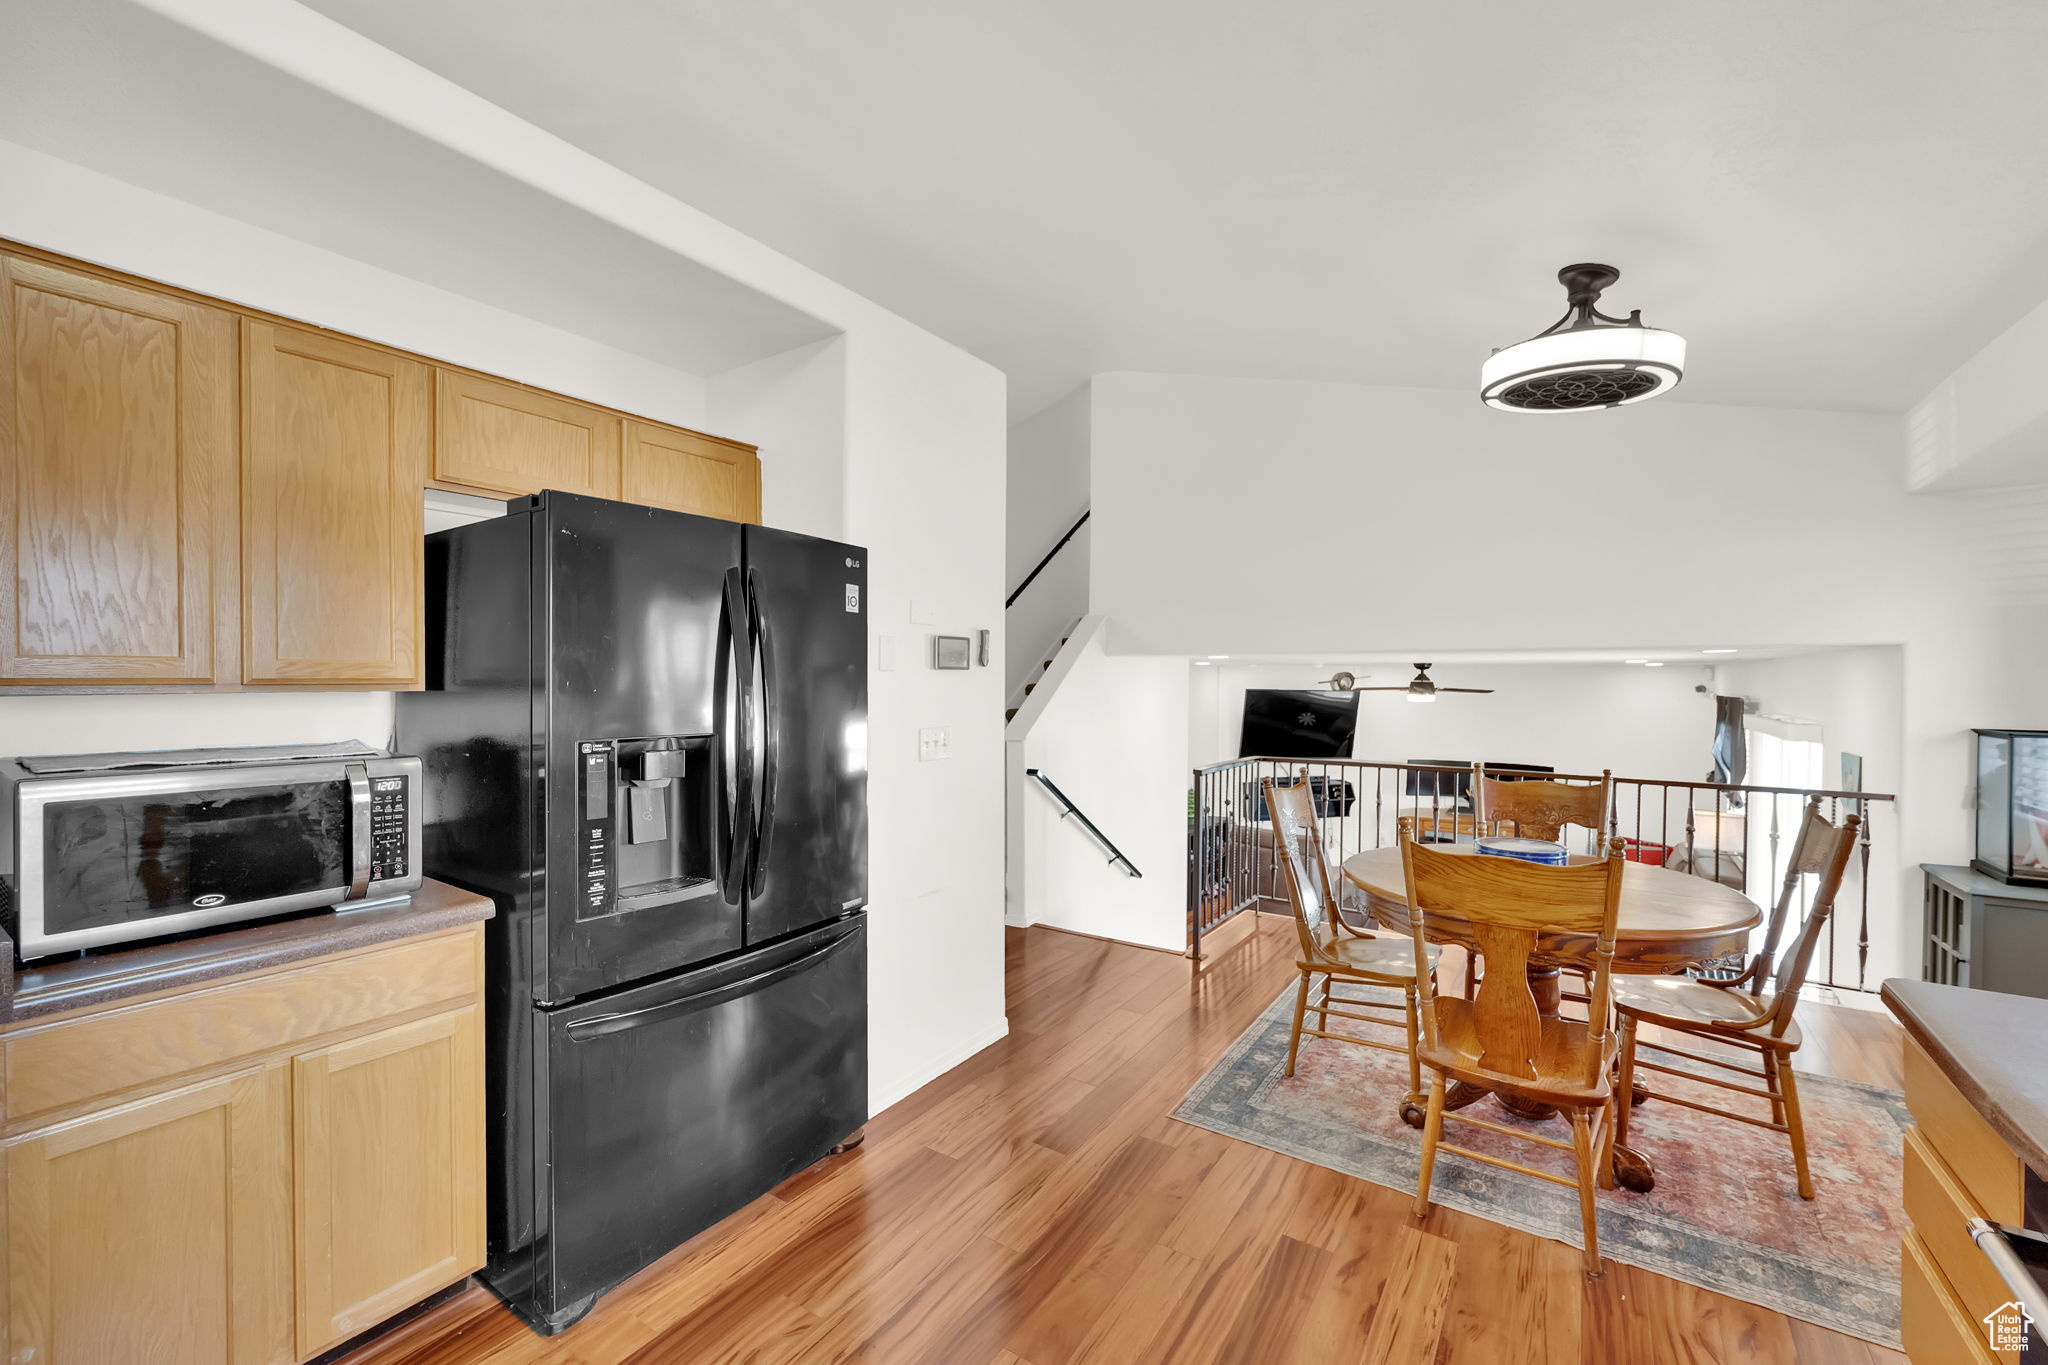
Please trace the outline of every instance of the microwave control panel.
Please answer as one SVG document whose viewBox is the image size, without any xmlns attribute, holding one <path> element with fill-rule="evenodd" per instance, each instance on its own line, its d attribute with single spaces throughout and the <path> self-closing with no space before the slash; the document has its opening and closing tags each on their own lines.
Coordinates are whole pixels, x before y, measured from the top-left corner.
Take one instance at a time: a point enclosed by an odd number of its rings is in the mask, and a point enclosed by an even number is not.
<svg viewBox="0 0 2048 1365">
<path fill-rule="evenodd" d="M 408 845 L 409 821 L 409 781 L 404 775 L 372 778 L 371 816 L 372 882 L 408 876 L 410 853 Z"/>
</svg>

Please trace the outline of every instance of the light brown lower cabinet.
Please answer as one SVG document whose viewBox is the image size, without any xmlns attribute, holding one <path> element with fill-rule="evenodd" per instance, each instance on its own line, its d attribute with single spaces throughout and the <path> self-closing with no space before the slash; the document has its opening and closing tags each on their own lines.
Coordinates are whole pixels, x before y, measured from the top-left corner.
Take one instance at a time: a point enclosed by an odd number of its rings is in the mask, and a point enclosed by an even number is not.
<svg viewBox="0 0 2048 1365">
<path fill-rule="evenodd" d="M 5 1352 L 6 1365 L 289 1365 L 312 1357 L 477 1270 L 485 1259 L 480 926 L 0 1032 L 0 1066 L 29 1078 L 77 1038 L 98 1050 L 118 1039 L 169 1038 L 173 1043 L 101 1087 L 81 1084 L 6 1126 L 0 1150 L 5 1196 Z M 213 1039 L 211 1053 L 189 1046 L 195 1038 Z"/>
<path fill-rule="evenodd" d="M 1902 1238 L 1901 1325 L 1903 1347 L 1912 1365 L 2022 1365 L 2021 1352 L 1992 1352 L 1983 1318 L 2009 1300 L 2010 1292 L 1965 1230 L 1970 1219 L 1983 1218 L 2020 1227 L 2026 1218 L 2023 1162 L 1915 1041 L 1905 1045 L 1905 1096 L 1913 1123 L 1905 1138 L 1904 1207 L 1912 1225 Z"/>
<path fill-rule="evenodd" d="M 295 1221 L 299 1354 L 308 1356 L 355 1335 L 468 1273 L 484 1261 L 482 1094 L 479 1011 L 473 1005 L 293 1058 Z"/>
<path fill-rule="evenodd" d="M 287 1258 L 290 1202 L 284 1069 L 262 1065 L 151 1096 L 15 1139 L 5 1148 L 8 1254 L 8 1360 L 15 1365 L 113 1365 L 122 1362 L 205 1365 L 293 1360 L 290 1284 L 278 1271 Z"/>
</svg>

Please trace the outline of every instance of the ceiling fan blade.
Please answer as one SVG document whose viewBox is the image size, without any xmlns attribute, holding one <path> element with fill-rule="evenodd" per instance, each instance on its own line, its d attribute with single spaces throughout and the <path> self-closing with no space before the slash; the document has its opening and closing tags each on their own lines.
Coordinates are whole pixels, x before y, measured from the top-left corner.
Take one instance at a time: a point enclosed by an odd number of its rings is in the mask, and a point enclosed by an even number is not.
<svg viewBox="0 0 2048 1365">
<path fill-rule="evenodd" d="M 1438 686 L 1437 692 L 1446 692 L 1476 694 L 1491 694 L 1496 689 L 1484 689 Z"/>
</svg>

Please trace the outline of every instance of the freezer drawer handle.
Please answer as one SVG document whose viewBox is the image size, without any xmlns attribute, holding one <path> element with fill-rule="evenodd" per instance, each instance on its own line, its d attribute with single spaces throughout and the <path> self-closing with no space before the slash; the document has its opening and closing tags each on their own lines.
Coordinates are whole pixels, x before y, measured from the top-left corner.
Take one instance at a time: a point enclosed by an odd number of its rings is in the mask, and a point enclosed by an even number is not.
<svg viewBox="0 0 2048 1365">
<path fill-rule="evenodd" d="M 603 1015 L 569 1024 L 565 1032 L 572 1041 L 584 1041 L 603 1037 L 716 1005 L 795 974 L 847 943 L 852 936 L 847 933 L 790 961 L 753 976 L 637 1010 Z"/>
</svg>

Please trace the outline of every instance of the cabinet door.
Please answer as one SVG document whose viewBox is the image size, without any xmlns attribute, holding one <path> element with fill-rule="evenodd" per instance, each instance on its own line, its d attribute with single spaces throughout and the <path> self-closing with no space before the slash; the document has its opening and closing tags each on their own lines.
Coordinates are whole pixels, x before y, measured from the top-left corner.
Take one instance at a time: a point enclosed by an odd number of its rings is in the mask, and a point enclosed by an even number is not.
<svg viewBox="0 0 2048 1365">
<path fill-rule="evenodd" d="M 29 259 L 0 256 L 0 572 L 0 681 L 15 683 L 205 683 L 215 679 L 214 593 L 234 590 L 235 319 L 222 311 Z"/>
<path fill-rule="evenodd" d="M 482 1266 L 485 1257 L 484 1122 L 479 1010 L 474 1005 L 376 1033 L 294 1058 L 294 1159 L 299 1351 L 307 1356 L 369 1327 Z"/>
<path fill-rule="evenodd" d="M 422 492 L 429 453 L 431 371 L 425 364 L 321 334 L 250 320 L 244 322 L 243 568 L 245 615 L 245 682 L 418 688 L 422 631 Z"/>
<path fill-rule="evenodd" d="M 689 432 L 638 422 L 628 422 L 622 469 L 623 500 L 757 525 L 761 520 L 759 459 L 750 448 Z"/>
<path fill-rule="evenodd" d="M 434 444 L 434 475 L 437 480 L 514 495 L 532 493 L 548 488 L 609 498 L 617 497 L 621 423 L 615 415 L 503 381 L 440 370 L 436 372 L 436 418 Z"/>
<path fill-rule="evenodd" d="M 7 1361 L 12 1365 L 87 1365 L 147 1361 L 154 1365 L 260 1365 L 293 1359 L 289 1283 L 281 1268 L 289 1255 L 290 1191 L 284 1069 L 276 1066 L 231 1074 L 22 1136 L 5 1147 L 7 1219 Z"/>
</svg>

